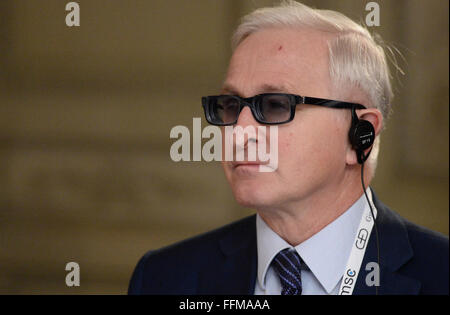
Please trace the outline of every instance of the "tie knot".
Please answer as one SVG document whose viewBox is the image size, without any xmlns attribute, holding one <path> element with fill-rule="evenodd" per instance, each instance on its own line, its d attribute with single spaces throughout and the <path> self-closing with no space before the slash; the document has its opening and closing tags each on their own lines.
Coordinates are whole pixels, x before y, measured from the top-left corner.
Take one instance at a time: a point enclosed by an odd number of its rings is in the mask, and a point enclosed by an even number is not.
<svg viewBox="0 0 450 315">
<path fill-rule="evenodd" d="M 301 270 L 302 266 L 301 259 L 296 250 L 284 249 L 277 254 L 272 263 L 272 264 L 279 276 L 282 287 L 281 295 L 301 295 L 302 290 L 301 275 Z"/>
</svg>

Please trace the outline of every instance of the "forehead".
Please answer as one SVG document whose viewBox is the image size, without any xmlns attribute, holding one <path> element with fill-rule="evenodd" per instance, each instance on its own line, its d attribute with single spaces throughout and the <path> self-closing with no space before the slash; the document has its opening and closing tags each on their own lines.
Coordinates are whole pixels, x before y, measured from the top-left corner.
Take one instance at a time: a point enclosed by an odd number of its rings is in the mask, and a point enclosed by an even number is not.
<svg viewBox="0 0 450 315">
<path fill-rule="evenodd" d="M 274 28 L 259 31 L 250 35 L 239 45 L 232 56 L 224 86 L 224 91 L 232 90 L 241 94 L 255 94 L 267 91 L 267 87 L 285 92 L 325 97 L 329 94 L 330 81 L 329 76 L 329 62 L 327 41 L 332 36 L 322 32 L 306 29 Z"/>
</svg>

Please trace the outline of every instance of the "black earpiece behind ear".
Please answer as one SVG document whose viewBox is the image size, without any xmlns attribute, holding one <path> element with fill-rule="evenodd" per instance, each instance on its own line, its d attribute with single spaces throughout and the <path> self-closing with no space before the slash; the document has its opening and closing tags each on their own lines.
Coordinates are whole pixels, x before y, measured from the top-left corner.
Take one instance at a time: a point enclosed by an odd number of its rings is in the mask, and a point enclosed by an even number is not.
<svg viewBox="0 0 450 315">
<path fill-rule="evenodd" d="M 368 149 L 373 145 L 375 138 L 375 130 L 373 126 L 369 121 L 365 120 L 360 120 L 356 113 L 355 108 L 352 108 L 352 123 L 349 132 L 349 139 L 351 144 L 353 148 L 357 154 L 358 163 L 363 164 L 367 159 L 370 155 L 371 151 L 365 156 L 364 151 Z"/>
</svg>

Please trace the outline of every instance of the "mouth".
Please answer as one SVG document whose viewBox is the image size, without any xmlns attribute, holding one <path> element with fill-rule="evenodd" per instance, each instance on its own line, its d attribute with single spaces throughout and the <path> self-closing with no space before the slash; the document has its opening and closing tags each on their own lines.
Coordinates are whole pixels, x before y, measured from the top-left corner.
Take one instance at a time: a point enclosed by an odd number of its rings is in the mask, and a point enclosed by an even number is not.
<svg viewBox="0 0 450 315">
<path fill-rule="evenodd" d="M 240 168 L 254 168 L 258 167 L 264 164 L 262 164 L 258 162 L 234 162 L 232 163 L 232 167 L 233 169 Z"/>
<path fill-rule="evenodd" d="M 235 162 L 231 163 L 231 170 L 235 173 L 241 175 L 254 175 L 260 173 L 272 172 L 272 171 L 269 164 L 268 163 L 258 162 L 247 162 L 243 161 L 245 162 Z"/>
</svg>

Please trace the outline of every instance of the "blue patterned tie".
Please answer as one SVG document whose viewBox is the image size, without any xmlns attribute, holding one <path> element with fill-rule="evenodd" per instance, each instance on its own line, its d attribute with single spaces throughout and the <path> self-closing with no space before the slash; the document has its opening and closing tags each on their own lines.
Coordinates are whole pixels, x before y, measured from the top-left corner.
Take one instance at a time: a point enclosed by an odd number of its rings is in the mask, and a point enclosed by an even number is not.
<svg viewBox="0 0 450 315">
<path fill-rule="evenodd" d="M 299 256 L 295 250 L 291 250 L 288 248 L 279 252 L 272 262 L 273 267 L 274 267 L 278 274 L 282 285 L 281 295 L 301 295 L 302 291 L 301 274 L 301 260 Z"/>
</svg>

